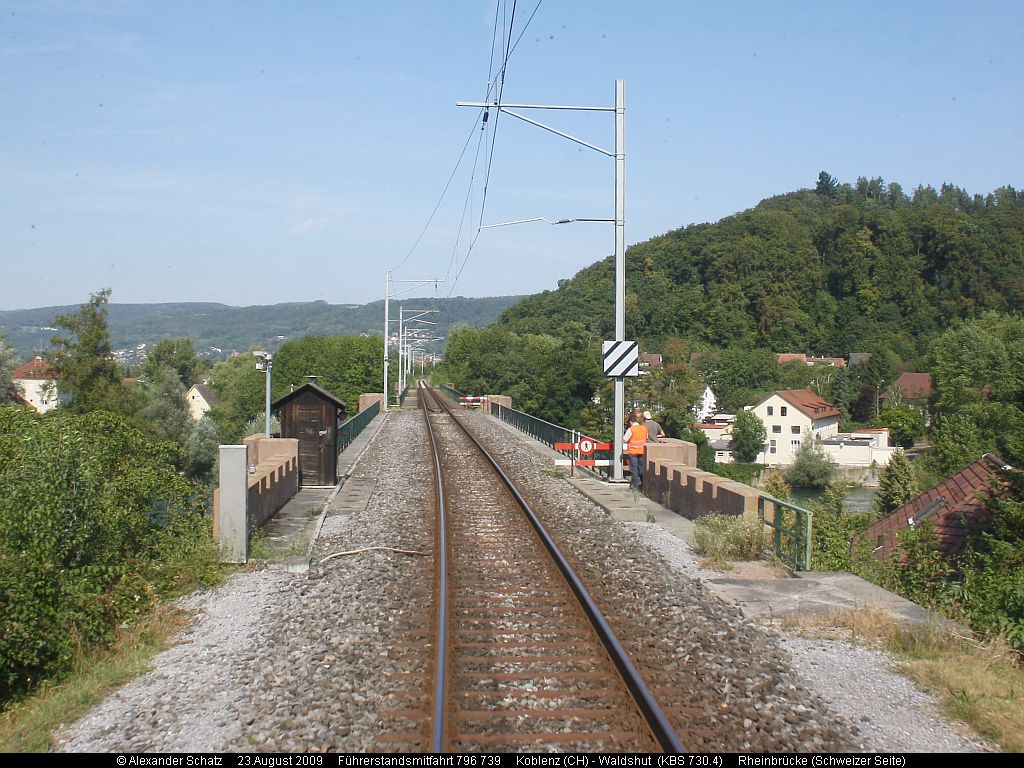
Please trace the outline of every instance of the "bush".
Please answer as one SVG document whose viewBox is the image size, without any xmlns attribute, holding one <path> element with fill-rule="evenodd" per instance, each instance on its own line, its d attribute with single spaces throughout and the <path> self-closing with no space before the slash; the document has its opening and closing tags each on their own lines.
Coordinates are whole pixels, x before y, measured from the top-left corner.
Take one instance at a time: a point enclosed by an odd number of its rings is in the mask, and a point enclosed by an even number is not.
<svg viewBox="0 0 1024 768">
<path fill-rule="evenodd" d="M 749 485 L 753 483 L 754 478 L 764 467 L 764 465 L 738 462 L 731 463 L 715 463 L 712 471 L 716 474 L 729 479 Z"/>
<path fill-rule="evenodd" d="M 696 519 L 694 533 L 697 550 L 715 564 L 722 564 L 729 560 L 752 560 L 761 558 L 764 549 L 763 536 L 763 527 L 758 519 L 740 515 L 711 514 Z"/>
<path fill-rule="evenodd" d="M 62 675 L 83 650 L 112 641 L 117 626 L 147 610 L 158 597 L 217 579 L 216 555 L 201 493 L 195 485 L 175 472 L 169 446 L 152 442 L 122 418 L 101 412 L 79 415 L 56 411 L 43 417 L 9 407 L 0 407 L 0 546 L 0 610 L 4 630 L 0 634 L 0 703 L 29 689 L 43 677 Z M 153 514 L 157 507 L 171 510 L 166 516 Z"/>
<path fill-rule="evenodd" d="M 835 474 L 835 465 L 819 446 L 807 441 L 798 451 L 793 464 L 788 467 L 784 472 L 785 481 L 793 487 L 806 488 L 826 488 L 831 484 Z"/>
</svg>

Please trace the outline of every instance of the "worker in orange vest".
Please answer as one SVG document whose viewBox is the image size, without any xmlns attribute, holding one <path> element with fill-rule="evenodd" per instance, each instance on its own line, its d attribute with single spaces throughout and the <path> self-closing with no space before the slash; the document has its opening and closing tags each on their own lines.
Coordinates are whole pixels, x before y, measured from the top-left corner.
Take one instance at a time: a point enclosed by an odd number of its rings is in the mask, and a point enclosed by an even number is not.
<svg viewBox="0 0 1024 768">
<path fill-rule="evenodd" d="M 626 447 L 625 450 L 629 465 L 629 469 L 631 477 L 630 484 L 632 488 L 639 489 L 642 478 L 645 461 L 646 446 L 648 439 L 648 429 L 643 425 L 642 414 L 638 417 L 633 415 L 630 426 L 623 435 L 623 443 Z"/>
</svg>

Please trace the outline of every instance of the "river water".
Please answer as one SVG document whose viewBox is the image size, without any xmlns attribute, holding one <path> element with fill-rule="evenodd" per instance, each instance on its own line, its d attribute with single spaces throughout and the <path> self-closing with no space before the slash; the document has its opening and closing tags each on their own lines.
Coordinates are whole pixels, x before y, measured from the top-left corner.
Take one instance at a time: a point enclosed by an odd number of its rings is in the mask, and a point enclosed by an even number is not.
<svg viewBox="0 0 1024 768">
<path fill-rule="evenodd" d="M 859 513 L 867 513 L 872 511 L 874 500 L 879 489 L 865 486 L 852 486 L 847 488 L 847 508 L 850 512 Z M 792 494 L 794 503 L 809 509 L 809 504 L 824 495 L 824 490 L 812 489 L 793 489 Z"/>
</svg>

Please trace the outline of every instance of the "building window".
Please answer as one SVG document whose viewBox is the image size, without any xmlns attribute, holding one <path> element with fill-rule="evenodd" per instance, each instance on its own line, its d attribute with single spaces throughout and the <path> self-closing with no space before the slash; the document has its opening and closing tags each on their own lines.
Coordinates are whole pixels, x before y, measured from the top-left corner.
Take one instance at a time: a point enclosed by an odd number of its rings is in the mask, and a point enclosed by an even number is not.
<svg viewBox="0 0 1024 768">
<path fill-rule="evenodd" d="M 801 444 L 801 440 L 791 440 L 791 451 L 795 453 L 800 450 Z"/>
<path fill-rule="evenodd" d="M 791 433 L 794 434 L 799 435 L 801 432 L 801 428 L 798 424 L 797 426 L 792 426 L 791 429 Z"/>
<path fill-rule="evenodd" d="M 770 444 L 769 453 L 774 455 L 777 451 L 776 445 L 776 441 L 771 439 Z"/>
<path fill-rule="evenodd" d="M 724 458 L 724 453 L 723 451 L 720 451 L 716 452 L 716 458 Z"/>
<path fill-rule="evenodd" d="M 780 408 L 780 412 L 781 416 L 786 416 L 788 413 L 788 409 L 785 405 Z"/>
<path fill-rule="evenodd" d="M 775 434 L 780 434 L 782 430 L 782 429 L 781 425 L 773 425 L 772 428 L 772 433 Z"/>
<path fill-rule="evenodd" d="M 768 416 L 772 416 L 774 411 L 773 406 L 767 406 L 767 414 Z"/>
</svg>

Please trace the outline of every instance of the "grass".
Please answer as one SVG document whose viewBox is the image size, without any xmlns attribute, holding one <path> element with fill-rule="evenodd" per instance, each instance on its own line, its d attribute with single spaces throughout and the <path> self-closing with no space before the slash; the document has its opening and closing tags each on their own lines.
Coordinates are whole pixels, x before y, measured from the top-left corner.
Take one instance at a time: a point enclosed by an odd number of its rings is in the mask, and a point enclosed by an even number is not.
<svg viewBox="0 0 1024 768">
<path fill-rule="evenodd" d="M 730 561 L 739 560 L 756 560 L 761 558 L 764 551 L 762 525 L 757 519 L 741 515 L 712 514 L 698 518 L 695 522 L 694 538 L 697 551 L 705 557 L 706 564 L 716 570 L 727 570 L 731 568 Z"/>
<path fill-rule="evenodd" d="M 1021 657 L 1001 637 L 980 641 L 962 629 L 934 626 L 909 627 L 899 624 L 884 610 L 866 607 L 834 614 L 824 619 L 805 619 L 791 626 L 799 630 L 826 627 L 836 629 L 840 635 L 881 648 L 897 659 L 902 672 L 933 694 L 946 714 L 968 724 L 981 736 L 997 744 L 1006 752 L 1024 752 L 1024 730 L 1020 725 L 1024 720 L 1024 670 L 1021 666 Z"/>
<path fill-rule="evenodd" d="M 165 605 L 158 608 L 137 623 L 122 631 L 112 647 L 86 655 L 79 659 L 71 673 L 61 681 L 43 683 L 35 692 L 7 706 L 0 718 L 0 752 L 46 752 L 54 746 L 54 733 L 59 726 L 73 722 L 84 715 L 110 692 L 123 683 L 149 670 L 151 659 L 168 646 L 175 633 L 187 624 L 189 617 L 185 611 Z"/>
</svg>

